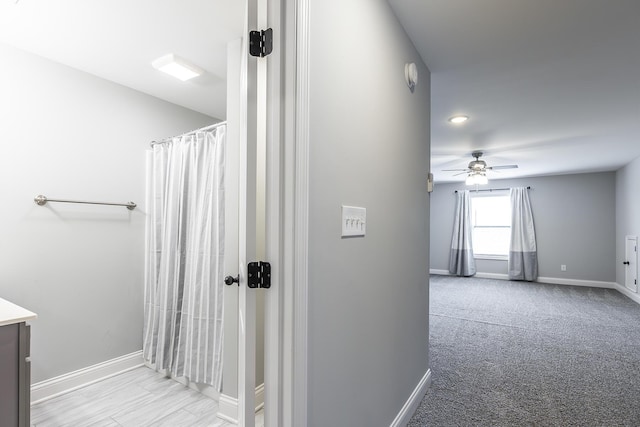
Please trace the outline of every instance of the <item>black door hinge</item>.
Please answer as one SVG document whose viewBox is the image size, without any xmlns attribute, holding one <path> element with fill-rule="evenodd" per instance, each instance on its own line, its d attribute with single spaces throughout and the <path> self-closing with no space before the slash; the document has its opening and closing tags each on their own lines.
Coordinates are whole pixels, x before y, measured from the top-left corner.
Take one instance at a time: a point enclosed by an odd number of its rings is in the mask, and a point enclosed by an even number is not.
<svg viewBox="0 0 640 427">
<path fill-rule="evenodd" d="M 264 57 L 268 55 L 272 52 L 273 48 L 273 31 L 270 27 L 266 30 L 258 31 L 250 31 L 249 38 L 249 51 L 251 56 L 258 57 Z"/>
<path fill-rule="evenodd" d="M 258 261 L 260 262 L 250 262 L 248 265 L 248 282 L 247 286 L 250 288 L 270 288 L 271 284 L 270 277 L 271 279 L 271 268 L 270 263 L 266 262 Z"/>
</svg>

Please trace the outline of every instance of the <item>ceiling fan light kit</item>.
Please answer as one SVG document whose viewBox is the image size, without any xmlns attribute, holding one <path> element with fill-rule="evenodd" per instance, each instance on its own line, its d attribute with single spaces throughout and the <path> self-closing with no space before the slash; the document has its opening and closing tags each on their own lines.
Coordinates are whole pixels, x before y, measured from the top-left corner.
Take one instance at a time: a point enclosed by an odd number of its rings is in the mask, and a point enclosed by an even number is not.
<svg viewBox="0 0 640 427">
<path fill-rule="evenodd" d="M 485 172 L 473 172 L 469 173 L 465 181 L 466 186 L 467 185 L 485 185 L 488 183 L 488 179 Z"/>
<path fill-rule="evenodd" d="M 469 163 L 466 169 L 454 169 L 442 170 L 447 171 L 460 172 L 454 175 L 461 175 L 466 173 L 467 177 L 465 181 L 466 185 L 483 185 L 488 183 L 487 171 L 492 170 L 518 168 L 518 165 L 510 165 L 488 166 L 485 161 L 479 158 L 483 156 L 483 152 L 479 151 L 474 151 L 471 156 L 476 158 Z"/>
</svg>

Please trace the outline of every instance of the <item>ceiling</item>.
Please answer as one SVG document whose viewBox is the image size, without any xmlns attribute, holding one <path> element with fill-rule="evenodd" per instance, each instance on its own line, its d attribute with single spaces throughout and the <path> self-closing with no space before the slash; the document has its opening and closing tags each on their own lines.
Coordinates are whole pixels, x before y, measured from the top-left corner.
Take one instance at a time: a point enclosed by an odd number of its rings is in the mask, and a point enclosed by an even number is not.
<svg viewBox="0 0 640 427">
<path fill-rule="evenodd" d="M 437 182 L 463 181 L 464 177 L 440 170 L 466 167 L 474 150 L 484 151 L 488 165 L 518 164 L 520 168 L 491 173 L 490 179 L 616 170 L 640 154 L 640 0 L 388 0 L 431 72 L 432 108 L 432 171 Z M 0 41 L 168 101 L 217 118 L 225 118 L 226 92 L 226 43 L 242 36 L 244 2 L 237 0 L 18 0 L 0 0 Z M 206 74 L 183 83 L 150 67 L 153 60 L 168 53 L 178 54 L 206 70 Z M 467 114 L 470 118 L 464 125 L 451 125 L 446 119 L 456 114 Z"/>
<path fill-rule="evenodd" d="M 0 42 L 14 46 L 52 60 L 222 120 L 226 115 L 226 42 L 241 38 L 244 26 L 244 2 L 236 0 L 58 0 L 0 0 Z M 151 61 L 168 53 L 179 55 L 206 70 L 204 74 L 185 83 L 152 68 Z"/>
<path fill-rule="evenodd" d="M 437 182 L 464 181 L 465 175 L 453 177 L 453 173 L 440 170 L 466 167 L 474 150 L 484 151 L 488 165 L 518 164 L 520 168 L 489 173 L 490 179 L 616 170 L 640 155 L 640 0 L 388 0 L 431 72 L 432 107 L 431 114 L 432 171 Z M 446 120 L 456 114 L 467 114 L 470 118 L 464 125 L 453 125 Z"/>
</svg>

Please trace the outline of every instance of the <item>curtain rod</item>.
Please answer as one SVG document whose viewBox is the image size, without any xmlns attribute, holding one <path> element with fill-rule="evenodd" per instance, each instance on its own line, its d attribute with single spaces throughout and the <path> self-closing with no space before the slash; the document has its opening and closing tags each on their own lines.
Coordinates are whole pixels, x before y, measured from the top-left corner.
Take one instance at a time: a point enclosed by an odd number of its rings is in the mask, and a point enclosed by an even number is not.
<svg viewBox="0 0 640 427">
<path fill-rule="evenodd" d="M 510 190 L 510 188 L 496 188 L 492 189 L 484 189 L 472 190 L 470 191 L 481 192 L 486 192 L 499 191 L 503 191 Z M 525 188 L 527 189 L 531 189 L 530 185 Z M 454 193 L 458 193 L 458 190 L 455 190 Z"/>
<path fill-rule="evenodd" d="M 226 120 L 221 122 L 210 125 L 197 129 L 178 135 L 170 137 L 164 138 L 158 141 L 151 141 L 150 144 L 152 146 L 156 144 L 162 144 L 168 142 L 174 138 L 186 136 L 194 133 L 208 130 L 213 129 L 219 126 L 226 124 Z"/>
</svg>

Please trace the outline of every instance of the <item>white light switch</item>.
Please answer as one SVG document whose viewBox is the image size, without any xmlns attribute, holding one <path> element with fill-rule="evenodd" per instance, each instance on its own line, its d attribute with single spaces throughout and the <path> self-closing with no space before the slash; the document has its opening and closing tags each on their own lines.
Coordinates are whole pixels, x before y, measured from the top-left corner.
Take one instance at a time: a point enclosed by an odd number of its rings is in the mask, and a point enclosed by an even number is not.
<svg viewBox="0 0 640 427">
<path fill-rule="evenodd" d="M 346 206 L 342 205 L 342 237 L 355 236 L 365 236 L 366 228 L 366 208 L 358 207 Z"/>
</svg>

